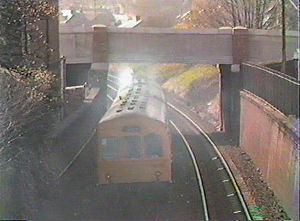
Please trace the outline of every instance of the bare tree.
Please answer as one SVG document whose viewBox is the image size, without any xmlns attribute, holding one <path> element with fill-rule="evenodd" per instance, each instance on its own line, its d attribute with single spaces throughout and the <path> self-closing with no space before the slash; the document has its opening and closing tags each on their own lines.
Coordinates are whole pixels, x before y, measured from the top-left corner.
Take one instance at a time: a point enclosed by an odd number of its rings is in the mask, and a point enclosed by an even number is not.
<svg viewBox="0 0 300 221">
<path fill-rule="evenodd" d="M 48 60 L 51 49 L 48 44 L 48 26 L 41 23 L 47 23 L 52 16 L 56 16 L 57 6 L 50 0 L 5 0 L 0 2 L 0 173 L 1 177 L 0 188 L 0 210 L 1 216 L 29 218 L 28 209 L 21 209 L 36 203 L 33 199 L 38 193 L 37 186 L 41 184 L 40 173 L 45 172 L 40 165 L 40 155 L 47 150 L 47 146 L 43 142 L 43 137 L 50 129 L 53 123 L 55 123 L 57 118 L 57 111 L 60 101 L 57 95 L 58 87 L 57 76 L 47 71 Z M 2 211 L 3 207 L 2 204 L 11 209 L 12 214 L 2 214 L 7 210 Z M 9 69 L 1 68 L 1 64 L 4 67 Z"/>
<path fill-rule="evenodd" d="M 44 183 L 40 178 L 49 172 L 43 166 L 41 159 L 49 152 L 50 144 L 45 142 L 45 135 L 57 121 L 57 117 L 59 102 L 59 97 L 56 92 L 57 91 L 56 76 L 46 71 L 36 70 L 30 70 L 33 72 L 27 76 L 21 73 L 20 69 L 16 72 L 6 69 L 0 68 L 0 173 L 1 177 L 0 188 L 0 212 L 2 216 L 30 218 L 33 212 L 36 208 L 38 196 L 40 189 Z M 6 214 L 6 211 L 1 211 L 4 205 L 9 208 L 10 214 Z M 26 67 L 25 74 L 29 71 Z"/>
<path fill-rule="evenodd" d="M 286 26 L 285 21 L 286 23 L 285 18 L 285 0 L 281 0 L 281 7 L 282 21 L 281 19 L 282 25 L 282 66 L 281 70 L 284 74 L 286 71 Z"/>
<path fill-rule="evenodd" d="M 37 66 L 42 64 L 47 66 L 47 63 L 49 58 L 49 54 L 52 50 L 48 44 L 48 21 L 57 15 L 57 5 L 52 3 L 52 1 L 42 0 L 9 0 L 9 1 L 0 1 L 0 65 L 7 67 L 13 67 L 26 65 L 33 66 Z"/>
<path fill-rule="evenodd" d="M 223 26 L 231 26 L 229 27 L 242 26 L 247 28 L 266 29 L 275 29 L 281 27 L 281 4 L 279 0 L 221 0 L 217 1 L 201 0 L 195 0 L 195 5 L 190 16 L 186 17 L 181 21 L 180 20 L 181 25 L 187 25 L 191 23 L 193 27 L 202 28 L 208 28 L 206 27 L 217 28 Z M 291 29 L 295 28 L 297 22 L 294 15 L 296 13 L 290 10 L 287 25 L 287 27 Z"/>
</svg>

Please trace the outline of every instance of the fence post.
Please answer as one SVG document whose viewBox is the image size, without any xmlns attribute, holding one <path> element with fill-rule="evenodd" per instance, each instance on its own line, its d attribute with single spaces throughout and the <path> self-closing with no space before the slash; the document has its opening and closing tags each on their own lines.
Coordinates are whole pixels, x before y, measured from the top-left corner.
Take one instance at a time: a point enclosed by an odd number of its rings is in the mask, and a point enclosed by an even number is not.
<svg viewBox="0 0 300 221">
<path fill-rule="evenodd" d="M 61 107 L 60 120 L 63 120 L 64 118 L 64 112 L 65 98 L 64 94 L 65 96 L 66 79 L 66 57 L 62 56 L 60 60 L 60 95 L 62 104 Z"/>
</svg>

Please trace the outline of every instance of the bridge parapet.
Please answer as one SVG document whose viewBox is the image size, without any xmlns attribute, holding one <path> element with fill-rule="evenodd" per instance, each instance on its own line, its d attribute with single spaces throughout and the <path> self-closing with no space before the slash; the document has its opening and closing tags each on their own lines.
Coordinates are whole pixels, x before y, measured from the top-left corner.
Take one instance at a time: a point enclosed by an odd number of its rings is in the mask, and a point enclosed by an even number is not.
<svg viewBox="0 0 300 221">
<path fill-rule="evenodd" d="M 280 62 L 282 58 L 282 53 L 281 49 L 282 47 L 282 36 L 280 30 L 267 30 L 249 29 L 247 34 L 248 36 L 248 52 L 246 57 L 245 62 L 250 62 L 260 64 L 265 63 L 276 62 Z M 286 46 L 287 60 L 293 59 L 295 53 L 297 48 L 299 47 L 298 42 L 299 33 L 295 31 L 288 31 L 286 39 Z"/>
<path fill-rule="evenodd" d="M 120 63 L 124 62 L 131 63 L 145 62 L 162 63 L 194 63 L 217 64 L 235 64 L 247 61 L 257 63 L 261 63 L 272 62 L 281 60 L 281 36 L 280 31 L 245 29 L 212 29 L 191 31 L 168 29 L 146 28 L 131 29 L 125 28 L 117 28 L 97 27 L 94 32 L 60 32 L 60 42 L 61 54 L 67 56 L 67 63 L 101 63 L 105 62 Z M 298 46 L 297 43 L 298 33 L 294 32 L 287 32 L 287 58 L 292 59 Z M 102 38 L 103 34 L 108 37 Z"/>
<path fill-rule="evenodd" d="M 61 32 L 59 33 L 60 43 L 60 54 L 66 57 L 66 60 L 67 64 L 75 64 L 92 63 L 93 45 L 93 37 L 94 33 L 92 32 Z"/>
</svg>

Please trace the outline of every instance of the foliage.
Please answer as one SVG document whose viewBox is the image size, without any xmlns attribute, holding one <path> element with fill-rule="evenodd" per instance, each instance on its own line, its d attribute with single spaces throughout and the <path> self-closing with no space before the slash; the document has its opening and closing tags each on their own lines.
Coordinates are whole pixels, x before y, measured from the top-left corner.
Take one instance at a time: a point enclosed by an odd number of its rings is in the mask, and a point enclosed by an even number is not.
<svg viewBox="0 0 300 221">
<path fill-rule="evenodd" d="M 56 76 L 47 71 L 43 70 L 20 68 L 17 72 L 5 69 L 0 67 L 0 172 L 1 176 L 0 189 L 1 196 L 0 203 L 0 215 L 5 216 L 29 218 L 34 208 L 40 193 L 39 189 L 42 184 L 41 178 L 46 173 L 40 160 L 42 156 L 48 153 L 51 144 L 46 141 L 45 136 L 57 121 L 57 115 L 59 108 L 59 97 L 56 92 L 57 81 Z M 9 211 L 4 208 L 10 208 Z M 22 73 L 23 69 L 26 74 Z M 4 213 L 8 212 L 11 214 Z"/>
<path fill-rule="evenodd" d="M 36 188 L 42 183 L 40 178 L 45 171 L 40 164 L 40 156 L 46 151 L 49 145 L 45 143 L 44 135 L 50 130 L 52 125 L 56 123 L 58 118 L 59 103 L 57 76 L 47 70 L 51 49 L 48 44 L 49 21 L 57 14 L 57 8 L 54 1 L 40 0 L 1 0 L 0 3 L 0 172 L 1 176 L 0 189 L 0 213 L 4 211 L 2 205 L 5 205 L 9 210 L 7 216 L 28 218 L 27 208 L 33 208 L 34 198 L 38 199 L 39 190 Z"/>
<path fill-rule="evenodd" d="M 172 77 L 176 76 L 184 72 L 190 68 L 192 66 L 185 64 L 163 64 L 159 66 L 160 79 L 161 77 L 162 79 L 162 81 L 167 80 Z"/>
<path fill-rule="evenodd" d="M 180 29 L 203 28 L 217 28 L 227 26 L 233 27 L 242 26 L 247 28 L 268 29 L 280 28 L 281 24 L 281 5 L 279 0 L 221 0 L 217 1 L 203 0 L 195 0 L 195 6 L 190 14 L 182 19 L 176 27 Z M 287 28 L 297 30 L 297 10 L 295 10 L 291 4 L 286 3 L 287 13 Z"/>
<path fill-rule="evenodd" d="M 0 2 L 0 65 L 9 68 L 19 66 L 33 66 L 48 65 L 49 54 L 53 51 L 48 45 L 48 22 L 57 15 L 57 6 L 52 1 L 44 0 L 6 0 Z"/>
<path fill-rule="evenodd" d="M 183 64 L 150 64 L 152 65 L 146 64 L 136 64 L 131 66 L 135 75 L 142 78 L 146 78 L 158 81 L 159 82 L 164 82 L 172 77 L 176 76 L 182 73 L 187 70 L 190 66 L 191 65 Z"/>
<path fill-rule="evenodd" d="M 180 94 L 187 91 L 193 87 L 195 83 L 199 81 L 203 81 L 211 79 L 218 78 L 219 73 L 218 69 L 211 65 L 198 65 L 191 68 L 185 72 L 178 76 L 172 79 L 171 79 L 163 85 L 163 87 L 168 88 L 174 87 L 176 92 L 176 93 Z"/>
<path fill-rule="evenodd" d="M 0 65 L 10 69 L 0 68 L 0 149 L 13 145 L 12 141 L 22 139 L 27 135 L 36 131 L 36 123 L 56 108 L 58 103 L 57 88 L 58 83 L 55 75 L 47 71 L 47 62 L 43 56 L 47 57 L 48 47 L 46 39 L 45 32 L 40 29 L 42 20 L 46 20 L 51 18 L 56 15 L 56 6 L 51 1 L 41 0 L 13 0 L 9 1 L 0 1 Z M 49 124 L 40 126 L 46 128 Z M 44 132 L 41 129 L 39 133 Z"/>
<path fill-rule="evenodd" d="M 32 142 L 36 139 L 40 139 L 40 137 L 51 125 L 49 121 L 54 123 L 55 116 L 59 98 L 56 92 L 56 76 L 46 71 L 30 70 L 32 74 L 26 77 L 18 72 L 10 71 L 6 69 L 0 68 L 0 150 L 0 156 L 3 157 L 2 153 L 5 149 L 10 151 L 9 156 L 16 153 L 18 148 L 18 144 L 22 143 L 22 147 L 27 146 L 25 140 Z M 10 147 L 16 148 L 13 151 Z"/>
<path fill-rule="evenodd" d="M 57 6 L 52 1 L 44 0 L 10 0 L 10 1 L 0 1 L 0 128 L 0 146 L 1 150 L 6 147 L 13 146 L 13 142 L 28 137 L 36 132 L 40 134 L 44 132 L 44 128 L 48 128 L 49 124 L 42 125 L 42 120 L 51 112 L 56 108 L 58 103 L 57 88 L 58 83 L 55 75 L 47 71 L 47 56 L 50 49 L 47 44 L 47 30 L 42 30 L 45 22 L 57 15 Z M 1 65 L 7 69 L 1 68 Z"/>
<path fill-rule="evenodd" d="M 217 130 L 220 126 L 220 108 L 219 85 L 219 78 L 220 74 L 218 68 L 211 65 L 195 65 L 186 70 L 182 73 L 169 79 L 166 83 L 163 84 L 163 88 L 170 92 L 174 93 L 178 96 L 182 98 L 186 102 L 188 106 L 192 106 L 193 111 L 199 114 L 201 118 L 206 120 L 214 125 Z"/>
</svg>

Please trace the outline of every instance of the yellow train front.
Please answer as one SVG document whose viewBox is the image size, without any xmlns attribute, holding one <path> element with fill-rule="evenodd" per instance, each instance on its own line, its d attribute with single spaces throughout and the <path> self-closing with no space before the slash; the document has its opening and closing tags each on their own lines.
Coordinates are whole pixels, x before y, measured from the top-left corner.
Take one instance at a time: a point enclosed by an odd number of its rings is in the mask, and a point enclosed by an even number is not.
<svg viewBox="0 0 300 221">
<path fill-rule="evenodd" d="M 171 148 L 171 139 L 168 126 L 168 122 L 166 118 L 166 106 L 163 92 L 159 86 L 154 83 L 136 83 L 119 91 L 117 96 L 110 108 L 99 123 L 97 131 L 98 141 L 98 162 L 99 168 L 98 172 L 101 184 L 118 183 L 149 182 L 171 182 L 171 165 L 172 161 Z"/>
</svg>

